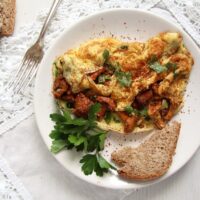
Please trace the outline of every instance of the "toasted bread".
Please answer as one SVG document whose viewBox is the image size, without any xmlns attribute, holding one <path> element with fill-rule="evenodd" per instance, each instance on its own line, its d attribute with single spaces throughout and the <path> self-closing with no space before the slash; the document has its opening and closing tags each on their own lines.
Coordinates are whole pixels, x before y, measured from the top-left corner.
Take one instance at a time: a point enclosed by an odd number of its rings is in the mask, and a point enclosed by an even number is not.
<svg viewBox="0 0 200 200">
<path fill-rule="evenodd" d="M 14 30 L 15 21 L 16 7 L 16 0 L 4 0 L 0 1 L 0 35 L 3 36 L 8 36 L 12 34 Z"/>
<path fill-rule="evenodd" d="M 181 124 L 177 122 L 173 122 L 172 124 L 167 126 L 161 130 L 155 130 L 152 134 L 149 139 L 136 148 L 129 147 L 125 147 L 118 151 L 112 152 L 112 160 L 116 162 L 120 167 L 118 173 L 121 177 L 134 180 L 142 180 L 140 181 L 150 180 L 158 178 L 166 173 L 170 166 L 172 162 L 172 158 L 175 152 L 176 147 L 179 135 Z"/>
</svg>

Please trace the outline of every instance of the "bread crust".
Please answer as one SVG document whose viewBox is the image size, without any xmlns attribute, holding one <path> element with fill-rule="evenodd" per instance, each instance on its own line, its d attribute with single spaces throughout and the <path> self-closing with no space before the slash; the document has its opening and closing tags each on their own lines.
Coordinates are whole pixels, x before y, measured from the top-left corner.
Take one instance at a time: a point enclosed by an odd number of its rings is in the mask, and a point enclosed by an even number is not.
<svg viewBox="0 0 200 200">
<path fill-rule="evenodd" d="M 16 6 L 16 0 L 2 0 L 0 3 L 0 35 L 3 36 L 8 36 L 12 34 L 13 34 L 15 24 Z"/>
<path fill-rule="evenodd" d="M 112 153 L 112 160 L 117 163 L 120 167 L 117 173 L 122 177 L 127 179 L 144 181 L 151 180 L 158 178 L 165 174 L 168 170 L 172 162 L 172 159 L 175 152 L 181 126 L 181 124 L 177 122 L 173 122 L 172 125 L 167 125 L 164 129 L 160 130 L 156 130 L 152 133 L 151 137 L 139 146 L 140 147 L 135 148 L 129 147 L 125 147 L 118 151 Z"/>
</svg>

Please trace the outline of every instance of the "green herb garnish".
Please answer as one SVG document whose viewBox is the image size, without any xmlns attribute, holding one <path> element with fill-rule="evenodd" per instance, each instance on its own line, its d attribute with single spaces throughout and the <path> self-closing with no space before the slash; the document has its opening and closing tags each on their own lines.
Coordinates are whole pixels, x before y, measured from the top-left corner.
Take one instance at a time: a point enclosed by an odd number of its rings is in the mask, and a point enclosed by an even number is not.
<svg viewBox="0 0 200 200">
<path fill-rule="evenodd" d="M 56 62 L 54 62 L 53 65 L 53 76 L 56 78 L 58 75 L 59 74 L 58 71 Z"/>
<path fill-rule="evenodd" d="M 162 100 L 162 104 L 161 108 L 163 109 L 167 109 L 169 107 L 168 103 L 166 99 L 164 99 Z"/>
<path fill-rule="evenodd" d="M 106 48 L 103 53 L 104 62 L 107 62 L 109 58 L 110 54 L 108 50 Z"/>
<path fill-rule="evenodd" d="M 99 154 L 88 154 L 84 156 L 83 157 L 80 161 L 81 164 L 82 162 L 82 171 L 83 171 L 85 175 L 89 175 L 95 172 L 97 176 L 103 176 L 104 173 L 107 173 L 110 168 L 116 170 L 116 168 L 114 167 L 109 163 Z"/>
<path fill-rule="evenodd" d="M 110 111 L 107 111 L 104 117 L 104 119 L 108 125 L 112 120 L 117 123 L 121 122 L 121 121 L 117 114 Z"/>
<path fill-rule="evenodd" d="M 145 117 L 145 118 L 148 117 L 148 111 L 146 107 L 142 108 L 144 109 L 139 110 L 139 115 Z"/>
<path fill-rule="evenodd" d="M 51 148 L 52 153 L 57 153 L 65 148 L 70 149 L 74 148 L 78 151 L 83 151 L 86 153 L 91 152 L 95 152 L 92 154 L 87 154 L 82 158 L 80 162 L 83 163 L 82 170 L 84 174 L 88 175 L 95 171 L 98 176 L 103 176 L 104 173 L 108 172 L 108 168 L 115 169 L 112 165 L 108 163 L 105 159 L 100 156 L 99 152 L 104 149 L 104 143 L 106 138 L 107 132 L 98 128 L 96 122 L 97 114 L 100 110 L 101 105 L 98 103 L 94 103 L 90 108 L 88 114 L 88 119 L 78 118 L 73 118 L 68 110 L 62 111 L 64 112 L 60 114 L 56 113 L 51 114 L 50 117 L 53 122 L 55 122 L 55 125 L 49 136 L 53 139 L 52 143 Z"/>
<path fill-rule="evenodd" d="M 99 76 L 98 79 L 98 83 L 102 84 L 103 83 L 104 83 L 109 80 L 111 80 L 110 76 L 103 74 Z"/>
<path fill-rule="evenodd" d="M 129 105 L 127 106 L 126 106 L 124 110 L 127 114 L 131 115 L 134 111 L 133 107 Z"/>
<path fill-rule="evenodd" d="M 118 123 L 122 122 L 121 121 L 119 117 L 116 113 L 112 113 L 112 118 L 114 122 Z"/>
<path fill-rule="evenodd" d="M 178 73 L 176 69 L 174 72 L 174 77 L 175 79 L 178 75 Z"/>
<path fill-rule="evenodd" d="M 160 73 L 164 72 L 168 70 L 166 66 L 161 65 L 159 62 L 155 62 L 155 63 L 149 65 L 149 67 L 158 73 Z"/>
<path fill-rule="evenodd" d="M 120 46 L 120 49 L 124 50 L 128 50 L 128 45 L 124 45 Z"/>
<path fill-rule="evenodd" d="M 178 64 L 169 62 L 165 65 L 168 69 L 172 69 L 174 76 L 174 78 L 176 78 L 178 74 L 176 71 L 177 67 L 177 65 Z"/>
<path fill-rule="evenodd" d="M 112 119 L 112 115 L 111 111 L 106 111 L 104 118 L 104 119 L 108 125 L 110 123 Z"/>
<path fill-rule="evenodd" d="M 149 66 L 150 65 L 154 63 L 159 59 L 157 57 L 154 53 L 150 58 L 148 62 Z"/>
<path fill-rule="evenodd" d="M 120 84 L 121 86 L 128 87 L 131 85 L 132 81 L 132 76 L 130 72 L 124 72 L 120 70 L 116 70 L 115 73 L 115 77 L 116 75 L 117 80 Z"/>
<path fill-rule="evenodd" d="M 177 65 L 178 64 L 169 62 L 166 64 L 164 65 L 169 69 L 171 69 L 176 70 L 177 66 Z"/>
</svg>

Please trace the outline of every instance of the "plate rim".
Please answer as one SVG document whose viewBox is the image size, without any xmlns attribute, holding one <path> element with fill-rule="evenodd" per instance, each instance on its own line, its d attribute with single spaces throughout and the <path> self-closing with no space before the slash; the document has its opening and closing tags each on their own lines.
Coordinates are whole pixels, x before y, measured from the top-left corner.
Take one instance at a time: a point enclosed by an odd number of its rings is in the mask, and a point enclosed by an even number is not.
<svg viewBox="0 0 200 200">
<path fill-rule="evenodd" d="M 37 126 L 39 130 L 40 135 L 48 150 L 52 157 L 54 157 L 59 164 L 66 170 L 76 177 L 83 181 L 85 181 L 93 185 L 95 185 L 99 187 L 107 188 L 115 190 L 120 189 L 128 189 L 126 190 L 135 189 L 139 189 L 147 187 L 158 183 L 171 177 L 188 163 L 192 158 L 200 146 L 200 140 L 194 151 L 190 156 L 189 159 L 184 161 L 182 165 L 173 171 L 170 175 L 164 176 L 161 177 L 152 181 L 149 181 L 145 184 L 134 186 L 136 185 L 129 184 L 125 186 L 121 187 L 112 187 L 112 185 L 106 186 L 101 183 L 100 184 L 87 178 L 87 176 L 81 177 L 72 171 L 68 169 L 64 166 L 63 162 L 60 162 L 56 155 L 52 154 L 49 149 L 49 147 L 44 137 L 43 137 L 41 125 L 37 116 L 38 114 L 36 104 L 37 106 L 37 99 L 36 95 L 37 91 L 37 87 L 39 80 L 38 75 L 40 72 L 41 67 L 45 61 L 47 56 L 52 50 L 53 48 L 62 36 L 66 34 L 72 28 L 77 26 L 83 22 L 88 20 L 91 18 L 99 16 L 103 14 L 116 12 L 121 11 L 126 11 L 140 13 L 149 15 L 149 17 L 153 17 L 166 22 L 173 26 L 179 31 L 183 33 L 187 36 L 187 40 L 189 40 L 195 48 L 195 52 L 196 50 L 200 56 L 200 50 L 192 37 L 180 26 L 179 26 L 175 23 L 173 21 L 167 20 L 163 17 L 157 14 L 150 11 L 141 9 L 133 8 L 113 8 L 111 9 L 106 9 L 102 11 L 96 12 L 92 14 L 82 18 L 78 20 L 64 29 L 61 34 L 60 34 L 56 37 L 54 42 L 49 47 L 44 56 L 41 62 L 38 67 L 38 70 L 37 75 L 35 80 L 34 97 L 33 101 L 34 107 L 35 118 Z"/>
</svg>

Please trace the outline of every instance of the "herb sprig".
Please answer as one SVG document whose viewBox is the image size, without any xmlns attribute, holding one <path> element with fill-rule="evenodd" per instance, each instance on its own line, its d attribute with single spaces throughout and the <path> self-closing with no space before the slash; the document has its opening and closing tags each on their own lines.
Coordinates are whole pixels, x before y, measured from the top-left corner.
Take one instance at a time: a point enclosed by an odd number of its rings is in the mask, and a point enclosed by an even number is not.
<svg viewBox="0 0 200 200">
<path fill-rule="evenodd" d="M 104 144 L 106 137 L 107 132 L 98 128 L 96 121 L 97 116 L 96 115 L 100 110 L 101 105 L 98 103 L 94 103 L 90 108 L 88 114 L 88 119 L 80 118 L 73 118 L 68 110 L 64 110 L 62 114 L 54 113 L 50 115 L 51 120 L 55 123 L 54 129 L 51 131 L 50 136 L 53 139 L 51 147 L 51 152 L 55 154 L 66 148 L 71 149 L 75 148 L 78 151 L 83 151 L 86 153 L 80 161 L 82 164 L 82 168 L 81 168 L 85 175 L 93 174 L 91 173 L 95 171 L 97 176 L 103 176 L 103 174 L 108 172 L 109 169 L 116 169 L 102 157 L 102 156 L 98 153 L 104 149 Z"/>
</svg>

